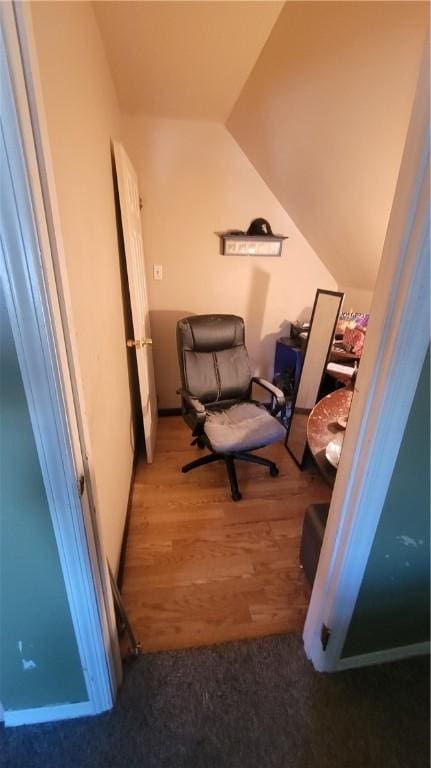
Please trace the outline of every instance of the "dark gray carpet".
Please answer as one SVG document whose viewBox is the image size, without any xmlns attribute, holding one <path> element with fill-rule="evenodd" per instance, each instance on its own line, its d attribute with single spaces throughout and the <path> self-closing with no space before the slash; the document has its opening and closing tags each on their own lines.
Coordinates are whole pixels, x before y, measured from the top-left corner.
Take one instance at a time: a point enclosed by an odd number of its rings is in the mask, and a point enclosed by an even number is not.
<svg viewBox="0 0 431 768">
<path fill-rule="evenodd" d="M 428 765 L 429 664 L 426 657 L 332 675 L 317 674 L 304 657 L 300 638 L 293 636 L 279 636 L 200 649 L 147 655 L 129 663 L 115 710 L 98 717 L 41 726 L 30 726 L 0 731 L 0 764 L 9 768 L 200 768 L 424 768 Z"/>
</svg>

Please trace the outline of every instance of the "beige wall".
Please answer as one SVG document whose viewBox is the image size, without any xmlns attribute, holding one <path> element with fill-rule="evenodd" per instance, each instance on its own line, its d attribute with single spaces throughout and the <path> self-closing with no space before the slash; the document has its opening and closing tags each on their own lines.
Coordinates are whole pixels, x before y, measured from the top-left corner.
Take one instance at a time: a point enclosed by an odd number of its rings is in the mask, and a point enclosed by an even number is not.
<svg viewBox="0 0 431 768">
<path fill-rule="evenodd" d="M 369 313 L 373 296 L 373 291 L 368 291 L 354 288 L 347 286 L 339 285 L 338 290 L 343 291 L 345 295 L 343 306 L 343 311 L 349 311 L 364 313 Z"/>
<path fill-rule="evenodd" d="M 335 289 L 336 283 L 226 129 L 217 123 L 147 118 L 126 118 L 124 129 L 140 181 L 143 200 L 143 229 L 159 406 L 163 408 L 178 407 L 179 403 L 175 390 L 179 384 L 175 342 L 175 327 L 178 319 L 192 313 L 235 313 L 245 317 L 247 342 L 256 372 L 271 376 L 276 338 L 286 332 L 290 320 L 311 311 L 316 288 Z M 288 235 L 281 258 L 232 257 L 220 255 L 218 232 L 233 228 L 244 230 L 259 215 L 269 220 L 274 231 Z M 163 280 L 159 282 L 152 279 L 152 264 L 163 264 Z"/>
<path fill-rule="evenodd" d="M 401 159 L 425 38 L 429 8 L 428 3 L 402 2 L 288 2 L 284 7 L 227 123 L 228 128 L 317 253 L 341 285 L 370 292 L 373 288 L 381 254 Z"/>
<path fill-rule="evenodd" d="M 127 502 L 133 456 L 129 380 L 127 364 L 110 149 L 110 139 L 119 137 L 119 114 L 115 95 L 91 4 L 90 3 L 32 3 L 31 7 L 41 78 L 71 293 L 72 308 L 92 446 L 103 538 L 111 567 L 117 568 Z"/>
</svg>

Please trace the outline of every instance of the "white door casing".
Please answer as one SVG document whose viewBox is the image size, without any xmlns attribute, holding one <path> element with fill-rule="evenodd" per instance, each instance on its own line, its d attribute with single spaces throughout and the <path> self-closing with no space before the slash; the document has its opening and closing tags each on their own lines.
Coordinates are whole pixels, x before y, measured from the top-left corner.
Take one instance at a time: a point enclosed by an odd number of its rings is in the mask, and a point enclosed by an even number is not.
<svg viewBox="0 0 431 768">
<path fill-rule="evenodd" d="M 0 263 L 7 304 L 25 390 L 73 623 L 90 701 L 5 712 L 5 725 L 17 725 L 94 714 L 112 707 L 121 673 L 112 597 L 105 586 L 97 532 L 93 515 L 90 476 L 86 469 L 87 459 L 81 452 L 76 406 L 64 334 L 66 328 L 59 307 L 53 261 L 56 249 L 51 227 L 51 198 L 46 179 L 47 159 L 43 150 L 40 91 L 35 73 L 31 32 L 24 7 L 1 3 L 2 132 L 4 157 L 2 168 L 6 172 L 4 198 L 1 259 Z M 79 479 L 82 475 L 86 480 L 82 496 Z"/>
<path fill-rule="evenodd" d="M 408 417 L 430 339 L 429 314 L 430 250 L 430 201 L 429 40 L 426 44 L 384 247 L 372 304 L 366 342 L 357 379 L 320 557 L 303 635 L 306 653 L 318 671 L 331 671 L 401 658 L 422 653 L 428 646 L 423 643 L 342 659 L 343 648 Z M 320 637 L 323 625 L 330 630 L 329 642 L 323 647 Z"/>
<path fill-rule="evenodd" d="M 157 424 L 157 403 L 152 352 L 151 332 L 149 314 L 140 210 L 140 202 L 136 172 L 123 147 L 119 142 L 114 142 L 114 151 L 127 269 L 134 336 L 134 340 L 127 341 L 132 353 L 134 348 L 136 354 L 143 421 L 147 461 L 152 463 L 154 454 Z"/>
</svg>

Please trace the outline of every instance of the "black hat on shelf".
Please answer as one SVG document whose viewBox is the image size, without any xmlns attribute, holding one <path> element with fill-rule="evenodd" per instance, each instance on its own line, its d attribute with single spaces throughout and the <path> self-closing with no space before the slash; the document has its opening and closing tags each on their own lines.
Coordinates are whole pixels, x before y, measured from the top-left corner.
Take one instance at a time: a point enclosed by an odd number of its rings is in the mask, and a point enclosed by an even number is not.
<svg viewBox="0 0 431 768">
<path fill-rule="evenodd" d="M 262 218 L 255 218 L 251 223 L 247 231 L 247 235 L 256 236 L 273 236 L 272 230 L 270 225 L 268 221 Z"/>
</svg>

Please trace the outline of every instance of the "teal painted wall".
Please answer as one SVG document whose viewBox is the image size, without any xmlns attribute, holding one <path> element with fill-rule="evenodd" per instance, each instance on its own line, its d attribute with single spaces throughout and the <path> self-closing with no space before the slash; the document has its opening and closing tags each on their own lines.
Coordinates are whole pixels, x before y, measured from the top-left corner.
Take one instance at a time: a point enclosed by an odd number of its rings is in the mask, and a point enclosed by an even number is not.
<svg viewBox="0 0 431 768">
<path fill-rule="evenodd" d="M 12 710 L 88 700 L 66 593 L 25 395 L 2 289 L 0 283 L 0 493 L 1 509 L 0 534 L 0 699 L 5 710 Z"/>
<path fill-rule="evenodd" d="M 430 605 L 430 537 L 429 533 L 430 487 L 430 356 L 428 352 L 420 378 L 386 498 L 343 651 L 345 657 L 422 642 L 429 639 Z"/>
</svg>

